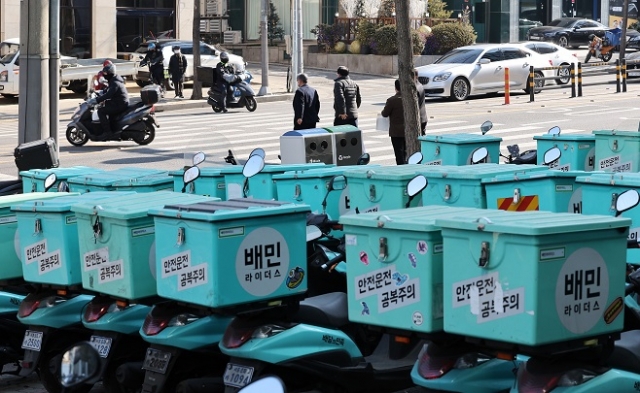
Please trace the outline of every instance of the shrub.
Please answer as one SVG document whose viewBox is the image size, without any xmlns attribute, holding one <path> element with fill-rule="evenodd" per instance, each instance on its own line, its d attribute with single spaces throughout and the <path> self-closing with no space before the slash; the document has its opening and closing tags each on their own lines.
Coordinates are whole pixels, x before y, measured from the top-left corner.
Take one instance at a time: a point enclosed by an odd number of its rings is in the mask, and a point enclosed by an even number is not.
<svg viewBox="0 0 640 393">
<path fill-rule="evenodd" d="M 355 37 L 356 40 L 360 42 L 361 45 L 371 45 L 373 39 L 377 28 L 379 27 L 379 25 L 370 21 L 365 19 L 361 19 L 358 23 L 357 27 L 357 31 Z"/>
<path fill-rule="evenodd" d="M 337 42 L 341 40 L 343 35 L 341 26 L 336 24 L 332 25 L 324 24 L 320 24 L 314 27 L 310 32 L 315 35 L 318 45 L 324 47 L 326 52 L 330 52 Z"/>
<path fill-rule="evenodd" d="M 397 32 L 396 25 L 385 25 L 376 29 L 374 39 L 376 46 L 377 53 L 381 55 L 394 55 L 398 53 L 397 46 Z"/>
<path fill-rule="evenodd" d="M 443 23 L 434 26 L 432 29 L 432 35 L 427 40 L 426 47 L 434 52 L 428 54 L 443 54 L 455 48 L 472 44 L 475 42 L 476 36 L 475 32 L 471 26 L 459 23 Z M 430 43 L 431 38 L 435 39 L 435 43 Z M 435 48 L 433 48 L 432 44 L 436 44 Z"/>
<path fill-rule="evenodd" d="M 412 51 L 413 55 L 419 55 L 423 52 L 428 35 L 423 33 L 418 30 L 411 29 L 412 45 Z"/>
<path fill-rule="evenodd" d="M 347 46 L 344 42 L 340 41 L 334 46 L 334 51 L 337 53 L 342 53 L 346 52 Z"/>
<path fill-rule="evenodd" d="M 349 52 L 353 54 L 359 54 L 361 51 L 361 45 L 359 41 L 357 40 L 353 40 L 349 46 Z"/>
</svg>

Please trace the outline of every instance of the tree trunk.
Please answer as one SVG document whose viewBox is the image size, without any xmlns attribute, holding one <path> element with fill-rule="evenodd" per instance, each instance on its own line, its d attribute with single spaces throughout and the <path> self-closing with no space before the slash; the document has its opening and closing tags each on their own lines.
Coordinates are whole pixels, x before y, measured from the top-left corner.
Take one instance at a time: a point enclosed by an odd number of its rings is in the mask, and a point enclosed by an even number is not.
<svg viewBox="0 0 640 393">
<path fill-rule="evenodd" d="M 417 92 L 413 77 L 413 71 L 414 67 L 413 63 L 412 44 L 410 29 L 409 6 L 407 0 L 395 0 L 396 10 L 396 17 L 398 48 L 398 69 L 404 113 L 405 131 L 405 138 L 407 158 L 412 154 L 420 150 L 420 146 L 418 142 L 418 137 L 420 134 L 420 120 L 418 107 Z"/>
<path fill-rule="evenodd" d="M 202 99 L 202 84 L 199 79 L 198 72 L 198 68 L 201 64 L 200 41 L 200 18 L 201 14 L 200 7 L 200 0 L 195 0 L 194 3 L 193 28 L 192 32 L 193 52 L 193 90 L 191 98 L 193 100 Z"/>
</svg>

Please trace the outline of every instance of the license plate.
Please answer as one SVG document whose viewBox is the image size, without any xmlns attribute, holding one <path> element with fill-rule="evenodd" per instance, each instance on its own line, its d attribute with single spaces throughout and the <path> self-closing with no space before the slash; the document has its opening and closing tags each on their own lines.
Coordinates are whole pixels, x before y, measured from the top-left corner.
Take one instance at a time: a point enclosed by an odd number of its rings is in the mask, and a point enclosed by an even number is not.
<svg viewBox="0 0 640 393">
<path fill-rule="evenodd" d="M 161 374 L 165 374 L 169 364 L 171 357 L 171 353 L 162 351 L 152 348 L 148 348 L 145 359 L 143 365 L 143 369 Z"/>
<path fill-rule="evenodd" d="M 528 38 L 531 40 L 540 40 L 540 37 L 532 36 Z"/>
<path fill-rule="evenodd" d="M 112 342 L 112 338 L 103 337 L 97 336 L 91 336 L 90 342 L 93 346 L 98 352 L 102 358 L 107 358 L 110 351 L 111 346 Z"/>
<path fill-rule="evenodd" d="M 43 332 L 37 331 L 33 331 L 27 330 L 25 333 L 21 349 L 30 350 L 40 352 L 43 338 Z"/>
<path fill-rule="evenodd" d="M 637 72 L 628 72 L 628 76 L 636 77 L 640 77 L 640 71 L 635 71 Z"/>
<path fill-rule="evenodd" d="M 226 370 L 224 374 L 224 384 L 228 386 L 234 387 L 241 388 L 245 386 L 251 382 L 252 376 L 254 371 L 254 367 L 247 367 L 235 364 L 229 363 L 228 362 Z"/>
</svg>

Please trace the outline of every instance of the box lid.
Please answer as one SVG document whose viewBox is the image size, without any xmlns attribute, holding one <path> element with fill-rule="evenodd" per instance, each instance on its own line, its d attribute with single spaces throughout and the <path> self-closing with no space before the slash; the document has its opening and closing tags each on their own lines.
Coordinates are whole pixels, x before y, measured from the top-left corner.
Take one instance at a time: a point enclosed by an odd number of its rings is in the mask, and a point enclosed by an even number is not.
<svg viewBox="0 0 640 393">
<path fill-rule="evenodd" d="M 617 185 L 621 186 L 636 187 L 640 188 L 640 173 L 625 172 L 623 173 L 597 173 L 586 176 L 581 176 L 576 178 L 576 182 L 583 183 L 599 184 L 611 186 Z"/>
<path fill-rule="evenodd" d="M 112 171 L 108 171 L 92 174 L 73 177 L 68 179 L 69 184 L 74 184 L 98 186 L 104 187 L 113 186 L 113 183 L 124 180 L 146 176 L 167 173 L 166 171 L 146 168 L 125 167 Z"/>
<path fill-rule="evenodd" d="M 283 137 L 296 136 L 314 135 L 317 134 L 328 134 L 330 133 L 326 130 L 322 128 L 315 128 L 313 129 L 295 130 L 289 131 L 285 133 L 282 135 Z"/>
<path fill-rule="evenodd" d="M 324 129 L 331 133 L 346 132 L 359 131 L 360 129 L 359 128 L 352 125 L 341 125 L 337 126 L 334 126 L 324 127 Z"/>
<path fill-rule="evenodd" d="M 482 179 L 482 183 L 487 184 L 491 184 L 507 182 L 513 182 L 544 179 L 555 178 L 565 178 L 574 179 L 579 176 L 583 176 L 589 173 L 584 171 L 570 171 L 550 170 L 546 171 L 536 171 L 521 173 L 523 172 L 518 172 L 498 175 Z"/>
<path fill-rule="evenodd" d="M 210 201 L 190 204 L 168 204 L 163 207 L 151 209 L 148 213 L 153 216 L 187 219 L 209 222 L 225 221 L 236 219 L 245 219 L 254 217 L 271 216 L 303 212 L 310 212 L 310 207 L 307 205 L 278 201 L 243 198 L 219 202 Z"/>
<path fill-rule="evenodd" d="M 112 187 L 133 187 L 152 186 L 156 186 L 166 184 L 173 184 L 173 177 L 168 175 L 168 173 L 164 172 L 166 173 L 157 174 L 118 180 L 112 183 Z"/>
<path fill-rule="evenodd" d="M 564 141 L 568 141 L 589 142 L 595 142 L 595 136 L 587 134 L 563 134 L 555 135 L 545 134 L 543 135 L 538 135 L 534 136 L 534 140 L 543 140 Z"/>
<path fill-rule="evenodd" d="M 474 144 L 486 142 L 501 142 L 503 138 L 488 135 L 474 134 L 462 133 L 457 134 L 443 135 L 428 135 L 417 138 L 422 141 L 426 141 L 442 143 L 455 144 Z"/>
<path fill-rule="evenodd" d="M 499 210 L 479 210 L 472 212 L 464 212 L 464 214 L 455 215 L 445 218 L 436 218 L 436 225 L 446 228 L 495 233 L 502 233 L 522 235 L 539 235 L 562 234 L 569 232 L 578 232 L 620 228 L 630 226 L 632 220 L 618 217 L 594 215 L 584 215 L 568 213 L 559 213 L 539 211 L 519 212 L 510 212 Z"/>
<path fill-rule="evenodd" d="M 333 164 L 315 163 L 303 163 L 301 164 L 295 164 L 273 165 L 265 165 L 261 173 L 283 173 L 289 171 L 303 171 L 316 168 L 323 167 L 333 167 Z"/>
<path fill-rule="evenodd" d="M 621 136 L 633 138 L 640 138 L 640 132 L 636 131 L 631 131 L 611 130 L 595 130 L 591 132 L 597 136 Z"/>
<path fill-rule="evenodd" d="M 70 212 L 72 206 L 79 203 L 91 202 L 126 195 L 136 194 L 131 191 L 100 191 L 81 194 L 75 194 L 47 200 L 28 201 L 17 205 L 13 205 L 11 211 L 26 212 Z"/>
<path fill-rule="evenodd" d="M 90 215 L 98 214 L 99 216 L 125 220 L 138 218 L 147 216 L 150 209 L 161 208 L 166 205 L 175 204 L 186 204 L 219 200 L 219 198 L 214 198 L 196 195 L 179 193 L 168 191 L 157 191 L 146 193 L 137 193 L 129 195 L 125 195 L 96 202 L 86 202 L 73 205 L 71 210 L 75 212 Z"/>
<path fill-rule="evenodd" d="M 239 165 L 230 165 L 226 166 L 209 166 L 199 167 L 200 171 L 200 177 L 218 177 L 223 176 L 226 174 L 237 174 L 242 173 L 243 166 Z M 184 173 L 184 169 L 169 171 L 169 175 L 173 176 L 177 176 L 181 177 Z"/>
<path fill-rule="evenodd" d="M 546 166 L 530 165 L 501 164 L 493 163 L 483 164 L 460 166 L 441 166 L 442 170 L 434 170 L 427 166 L 422 166 L 423 170 L 418 172 L 428 178 L 438 179 L 442 178 L 455 179 L 460 179 L 479 180 L 496 176 L 500 174 L 512 174 L 519 173 L 548 171 L 550 169 Z"/>
<path fill-rule="evenodd" d="M 348 166 L 329 166 L 326 168 L 316 168 L 303 171 L 288 171 L 281 174 L 274 175 L 272 179 L 279 180 L 299 179 L 318 178 L 326 178 L 344 174 L 344 172 L 351 170 L 356 170 L 365 167 L 361 165 L 350 165 Z M 365 166 L 368 168 L 373 168 L 381 166 L 379 165 L 374 164 Z"/>
<path fill-rule="evenodd" d="M 66 179 L 77 176 L 86 175 L 103 172 L 105 171 L 100 169 L 90 167 L 82 166 L 75 166 L 73 167 L 54 168 L 48 169 L 34 169 L 26 171 L 20 171 L 20 176 L 37 179 L 43 180 L 52 173 L 55 173 L 58 179 Z"/>
<path fill-rule="evenodd" d="M 12 195 L 4 196 L 0 197 L 0 209 L 7 209 L 14 205 L 17 205 L 29 201 L 42 200 L 79 195 L 78 193 L 39 192 L 29 193 Z"/>
<path fill-rule="evenodd" d="M 369 166 L 357 166 L 353 169 L 345 171 L 344 173 L 347 178 L 355 178 L 379 180 L 409 180 L 422 171 L 427 171 L 433 169 L 433 171 L 441 171 L 443 166 L 430 166 L 418 164 L 406 164 L 408 165 L 371 167 Z M 447 166 L 447 168 L 451 168 L 451 170 L 457 170 L 461 167 Z"/>
<path fill-rule="evenodd" d="M 399 209 L 359 214 L 348 214 L 340 216 L 340 224 L 364 227 L 392 229 L 423 232 L 430 231 L 440 231 L 440 227 L 436 225 L 435 220 L 439 218 L 445 218 L 454 215 L 464 215 L 480 209 L 459 207 L 439 206 L 428 206 L 406 209 Z M 349 233 L 349 229 L 347 227 L 344 232 Z"/>
</svg>

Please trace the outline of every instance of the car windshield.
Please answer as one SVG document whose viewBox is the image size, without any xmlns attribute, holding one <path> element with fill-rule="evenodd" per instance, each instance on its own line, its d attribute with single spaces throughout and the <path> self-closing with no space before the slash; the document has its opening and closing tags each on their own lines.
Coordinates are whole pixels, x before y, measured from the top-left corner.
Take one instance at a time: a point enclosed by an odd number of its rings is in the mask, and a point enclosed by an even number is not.
<svg viewBox="0 0 640 393">
<path fill-rule="evenodd" d="M 19 44 L 11 44 L 4 42 L 0 47 L 0 62 L 7 64 L 12 62 L 16 56 L 19 50 Z"/>
<path fill-rule="evenodd" d="M 475 62 L 482 52 L 482 49 L 456 49 L 449 52 L 438 59 L 434 63 L 443 64 L 471 64 Z"/>
<path fill-rule="evenodd" d="M 549 26 L 565 27 L 569 27 L 575 23 L 576 21 L 577 20 L 567 19 L 556 19 L 549 23 Z"/>
</svg>

